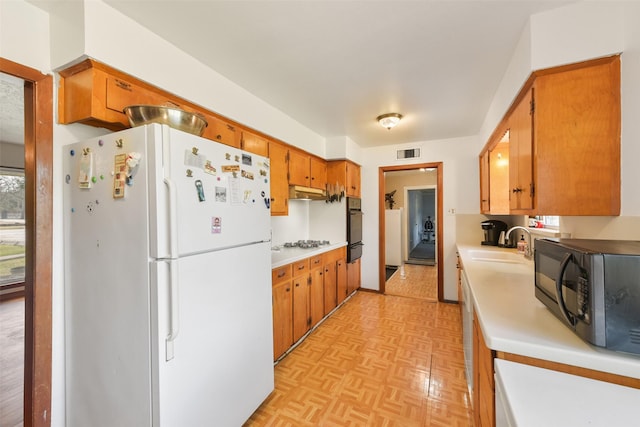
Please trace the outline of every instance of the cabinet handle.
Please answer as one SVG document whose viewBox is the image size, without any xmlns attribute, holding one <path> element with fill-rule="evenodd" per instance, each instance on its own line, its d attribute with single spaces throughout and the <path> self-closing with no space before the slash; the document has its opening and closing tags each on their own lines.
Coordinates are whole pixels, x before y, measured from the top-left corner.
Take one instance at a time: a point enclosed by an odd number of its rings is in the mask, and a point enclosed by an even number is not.
<svg viewBox="0 0 640 427">
<path fill-rule="evenodd" d="M 521 188 L 515 188 L 511 191 L 514 193 L 519 193 L 523 191 Z"/>
<path fill-rule="evenodd" d="M 299 271 L 304 269 L 305 268 L 304 265 L 302 265 L 298 267 L 298 269 Z"/>
<path fill-rule="evenodd" d="M 290 291 L 290 287 L 287 287 L 286 290 L 286 292 L 289 292 Z"/>
<path fill-rule="evenodd" d="M 280 271 L 277 276 L 279 278 L 284 277 L 286 274 L 286 272 L 284 271 Z"/>
<path fill-rule="evenodd" d="M 221 135 L 219 133 L 217 136 L 216 134 L 216 139 L 220 140 L 221 139 Z"/>
<path fill-rule="evenodd" d="M 299 283 L 296 283 L 295 286 L 298 287 L 299 287 Z"/>
</svg>

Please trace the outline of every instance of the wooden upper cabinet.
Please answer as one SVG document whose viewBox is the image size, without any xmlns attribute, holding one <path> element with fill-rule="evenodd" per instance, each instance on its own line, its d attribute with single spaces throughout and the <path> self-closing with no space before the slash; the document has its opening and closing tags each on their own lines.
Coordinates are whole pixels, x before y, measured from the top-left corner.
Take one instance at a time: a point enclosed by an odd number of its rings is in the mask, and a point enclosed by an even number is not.
<svg viewBox="0 0 640 427">
<path fill-rule="evenodd" d="M 300 150 L 290 149 L 289 154 L 289 184 L 310 187 L 325 190 L 327 181 L 327 164 L 325 160 L 318 158 Z"/>
<path fill-rule="evenodd" d="M 59 122 L 63 124 L 78 123 L 103 127 L 115 131 L 121 130 L 130 126 L 128 120 L 122 110 L 126 105 L 131 105 L 130 101 L 125 101 L 125 95 L 128 96 L 134 89 L 130 82 L 110 76 L 107 72 L 92 66 L 92 62 L 87 60 L 60 73 L 60 81 L 58 115 Z M 106 95 L 110 92 L 111 96 Z"/>
<path fill-rule="evenodd" d="M 489 160 L 490 156 L 490 150 L 485 150 L 480 154 L 479 159 L 480 183 L 480 199 L 481 213 L 490 213 L 490 164 Z"/>
<path fill-rule="evenodd" d="M 287 177 L 288 171 L 288 147 L 282 144 L 270 140 L 269 145 L 270 171 L 271 216 L 284 216 L 288 215 L 288 181 Z"/>
<path fill-rule="evenodd" d="M 241 148 L 246 151 L 266 157 L 270 156 L 269 155 L 269 140 L 254 133 L 244 130 L 243 129 L 241 140 Z"/>
<path fill-rule="evenodd" d="M 510 214 L 509 197 L 511 193 L 509 184 L 510 144 L 509 140 L 510 136 L 510 132 L 506 131 L 498 143 L 489 153 L 489 180 L 490 184 L 489 193 L 490 206 L 489 213 L 494 214 Z"/>
<path fill-rule="evenodd" d="M 620 61 L 619 55 L 555 68 L 534 72 L 494 134 L 505 128 L 509 130 L 509 213 L 533 215 L 620 215 L 620 134 L 621 130 Z M 508 213 L 495 211 L 494 191 L 503 192 L 496 190 L 494 177 L 490 168 L 490 213 Z M 483 152 L 494 148 L 495 142 L 492 138 Z M 481 166 L 481 186 L 485 183 L 483 176 L 485 172 Z M 481 201 L 481 210 L 485 211 Z"/>
<path fill-rule="evenodd" d="M 346 164 L 346 190 L 347 196 L 354 197 L 361 197 L 361 168 L 354 163 L 347 161 Z"/>
<path fill-rule="evenodd" d="M 294 149 L 289 149 L 289 184 L 291 185 L 310 186 L 310 156 L 308 153 Z"/>
<path fill-rule="evenodd" d="M 509 184 L 510 198 L 509 205 L 511 213 L 518 213 L 529 214 L 534 207 L 534 193 L 535 189 L 533 171 L 533 156 L 532 117 L 533 105 L 532 90 L 528 90 L 516 107 L 508 121 L 510 134 L 509 143 Z"/>
<path fill-rule="evenodd" d="M 540 75 L 534 81 L 534 125 L 535 151 L 534 164 L 536 175 L 536 211 L 542 215 L 620 215 L 620 144 L 621 122 L 620 83 L 620 57 L 616 56 L 593 61 L 586 66 L 570 68 L 563 72 Z"/>
<path fill-rule="evenodd" d="M 360 166 L 348 160 L 335 160 L 327 162 L 327 183 L 331 185 L 337 185 L 343 187 L 345 192 L 345 195 L 349 197 L 361 197 L 360 182 Z"/>
<path fill-rule="evenodd" d="M 205 115 L 208 125 L 203 133 L 202 137 L 230 146 L 237 148 L 240 148 L 241 142 L 240 143 L 241 134 L 239 130 L 233 125 L 219 118 L 209 115 Z"/>
<path fill-rule="evenodd" d="M 310 181 L 309 185 L 310 187 L 324 190 L 326 188 L 327 180 L 327 163 L 325 160 L 310 156 Z"/>
<path fill-rule="evenodd" d="M 123 111 L 125 107 L 132 105 L 158 105 L 178 108 L 203 115 L 209 124 L 201 136 L 231 146 L 240 148 L 241 133 L 236 124 L 216 114 L 165 91 L 91 59 L 88 59 L 60 72 L 60 85 L 58 101 L 59 124 L 80 123 L 117 131 L 130 127 L 129 121 Z"/>
</svg>

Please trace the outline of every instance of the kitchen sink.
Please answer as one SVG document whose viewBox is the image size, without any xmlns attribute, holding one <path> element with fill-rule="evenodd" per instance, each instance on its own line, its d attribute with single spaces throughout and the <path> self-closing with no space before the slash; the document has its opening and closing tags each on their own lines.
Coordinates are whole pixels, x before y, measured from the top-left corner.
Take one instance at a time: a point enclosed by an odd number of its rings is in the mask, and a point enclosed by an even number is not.
<svg viewBox="0 0 640 427">
<path fill-rule="evenodd" d="M 497 251 L 487 250 L 482 250 L 473 250 L 469 251 L 469 256 L 470 254 L 472 260 L 477 261 L 507 263 L 522 264 L 527 262 L 523 255 L 510 252 Z"/>
</svg>

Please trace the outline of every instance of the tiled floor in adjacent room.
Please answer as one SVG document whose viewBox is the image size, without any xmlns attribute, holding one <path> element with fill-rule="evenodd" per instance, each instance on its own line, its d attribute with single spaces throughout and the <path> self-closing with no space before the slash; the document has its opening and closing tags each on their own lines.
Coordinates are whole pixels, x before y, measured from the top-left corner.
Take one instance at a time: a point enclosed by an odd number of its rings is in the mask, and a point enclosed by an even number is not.
<svg viewBox="0 0 640 427">
<path fill-rule="evenodd" d="M 252 426 L 472 426 L 469 399 L 465 377 L 461 335 L 460 309 L 458 305 L 432 302 L 420 299 L 359 291 L 275 367 L 275 390 L 245 425 Z"/>
</svg>

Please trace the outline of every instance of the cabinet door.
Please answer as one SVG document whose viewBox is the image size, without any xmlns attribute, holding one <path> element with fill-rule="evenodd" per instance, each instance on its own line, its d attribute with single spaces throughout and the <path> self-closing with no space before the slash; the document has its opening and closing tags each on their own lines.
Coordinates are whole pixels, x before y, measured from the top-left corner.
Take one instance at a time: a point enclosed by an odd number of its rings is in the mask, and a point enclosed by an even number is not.
<svg viewBox="0 0 640 427">
<path fill-rule="evenodd" d="M 337 261 L 331 261 L 324 266 L 324 314 L 326 315 L 337 306 Z"/>
<path fill-rule="evenodd" d="M 301 151 L 291 149 L 289 152 L 289 184 L 292 185 L 310 186 L 310 155 Z"/>
<path fill-rule="evenodd" d="M 327 164 L 324 160 L 314 157 L 310 157 L 310 187 L 324 190 L 326 188 L 327 180 Z"/>
<path fill-rule="evenodd" d="M 307 274 L 303 276 L 294 277 L 293 282 L 293 342 L 297 342 L 309 329 L 309 286 L 308 288 L 309 275 Z"/>
<path fill-rule="evenodd" d="M 288 151 L 287 147 L 274 141 L 270 141 L 269 146 L 270 170 L 270 175 L 271 183 L 270 187 L 271 195 L 271 216 L 288 215 L 288 179 L 287 181 L 288 166 L 287 157 Z"/>
<path fill-rule="evenodd" d="M 237 133 L 236 127 L 222 120 L 207 114 L 206 118 L 208 125 L 202 136 L 205 138 L 233 147 L 240 148 L 240 137 L 239 130 Z"/>
<path fill-rule="evenodd" d="M 281 356 L 293 343 L 293 331 L 292 327 L 293 323 L 292 313 L 293 307 L 293 300 L 292 285 L 291 281 L 285 281 L 273 286 L 272 291 L 273 328 L 274 342 L 274 360 Z"/>
<path fill-rule="evenodd" d="M 355 291 L 356 289 L 360 288 L 361 272 L 361 259 L 358 259 L 348 264 L 347 269 L 348 276 L 347 287 L 347 295 L 349 295 Z"/>
<path fill-rule="evenodd" d="M 336 281 L 336 303 L 339 304 L 343 302 L 346 299 L 348 286 L 347 285 L 348 279 L 346 258 L 342 258 L 337 261 L 336 266 L 336 274 L 337 272 Z"/>
<path fill-rule="evenodd" d="M 309 315 L 310 320 L 309 327 L 315 326 L 324 316 L 324 269 L 322 266 L 317 268 L 312 269 L 310 273 L 309 288 Z"/>
<path fill-rule="evenodd" d="M 509 193 L 509 178 L 509 134 L 508 132 L 500 139 L 503 141 L 497 144 L 489 153 L 489 212 L 492 214 L 510 214 Z"/>
<path fill-rule="evenodd" d="M 509 159 L 510 208 L 511 212 L 518 213 L 526 213 L 534 208 L 533 148 L 532 123 L 532 90 L 529 90 L 515 109 L 509 120 L 510 128 L 509 153 Z"/>
<path fill-rule="evenodd" d="M 473 353 L 474 385 L 473 398 L 474 416 L 477 426 L 495 426 L 495 387 L 493 361 L 495 353 L 486 346 L 480 326 L 476 315 L 474 313 L 473 332 Z"/>
<path fill-rule="evenodd" d="M 489 176 L 490 166 L 489 159 L 490 151 L 484 151 L 479 158 L 480 182 L 480 199 L 481 213 L 490 213 L 490 187 Z"/>
<path fill-rule="evenodd" d="M 242 133 L 241 146 L 242 150 L 246 151 L 266 157 L 268 157 L 269 153 L 269 142 L 267 139 L 245 130 L 243 130 Z"/>
<path fill-rule="evenodd" d="M 350 162 L 346 162 L 346 190 L 347 196 L 352 197 L 361 197 L 360 184 L 361 186 L 360 166 Z"/>
<path fill-rule="evenodd" d="M 620 150 L 621 122 L 620 57 L 604 58 L 585 67 L 537 77 L 534 83 L 534 122 L 536 186 L 536 213 L 543 215 L 620 215 Z"/>
</svg>

